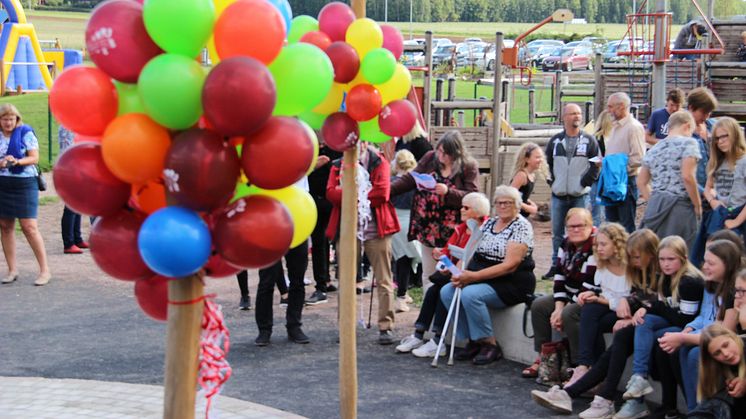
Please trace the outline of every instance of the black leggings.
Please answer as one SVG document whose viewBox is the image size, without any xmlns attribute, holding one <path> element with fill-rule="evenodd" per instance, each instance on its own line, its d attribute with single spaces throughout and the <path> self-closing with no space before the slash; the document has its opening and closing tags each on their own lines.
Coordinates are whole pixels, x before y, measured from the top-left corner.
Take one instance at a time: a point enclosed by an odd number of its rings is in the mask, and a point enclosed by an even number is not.
<svg viewBox="0 0 746 419">
<path fill-rule="evenodd" d="M 675 351 L 673 354 L 669 354 L 662 349 L 657 343 L 654 347 L 655 367 L 658 374 L 662 389 L 662 394 L 661 405 L 667 410 L 675 410 L 677 407 L 677 384 L 683 384 L 680 363 L 679 350 Z"/>
</svg>

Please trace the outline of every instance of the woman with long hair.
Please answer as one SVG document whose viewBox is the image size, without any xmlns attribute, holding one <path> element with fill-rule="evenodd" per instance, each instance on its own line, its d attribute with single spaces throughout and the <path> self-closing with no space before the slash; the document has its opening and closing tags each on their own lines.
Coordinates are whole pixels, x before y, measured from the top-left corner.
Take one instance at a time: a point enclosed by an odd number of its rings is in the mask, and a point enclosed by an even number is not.
<svg viewBox="0 0 746 419">
<path fill-rule="evenodd" d="M 510 186 L 514 187 L 521 193 L 522 201 L 521 209 L 520 213 L 525 217 L 537 213 L 538 207 L 530 198 L 534 188 L 537 173 L 545 178 L 548 176 L 548 169 L 545 160 L 543 148 L 532 142 L 527 142 L 522 145 L 516 153 L 516 157 L 511 177 Z"/>
<path fill-rule="evenodd" d="M 746 364 L 743 341 L 734 332 L 720 324 L 714 323 L 703 330 L 700 345 L 699 378 L 697 388 L 698 399 L 702 401 L 713 398 L 720 393 L 726 393 L 735 400 L 732 409 L 732 417 L 737 418 L 746 416 Z"/>
</svg>

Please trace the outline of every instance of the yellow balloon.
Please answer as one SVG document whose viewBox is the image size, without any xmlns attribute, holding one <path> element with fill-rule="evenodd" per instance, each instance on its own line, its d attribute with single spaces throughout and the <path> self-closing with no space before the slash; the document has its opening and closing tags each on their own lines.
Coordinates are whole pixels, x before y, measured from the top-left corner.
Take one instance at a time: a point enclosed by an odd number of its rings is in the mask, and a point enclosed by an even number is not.
<svg viewBox="0 0 746 419">
<path fill-rule="evenodd" d="M 345 91 L 343 84 L 337 83 L 333 83 L 332 87 L 327 95 L 321 103 L 311 110 L 316 114 L 327 115 L 338 111 L 342 103 Z"/>
<path fill-rule="evenodd" d="M 221 61 L 216 49 L 213 34 L 208 41 L 207 45 L 208 53 L 213 67 Z M 237 0 L 215 0 L 213 1 L 215 8 L 216 14 L 215 16 L 217 21 L 224 9 L 236 1 Z"/>
<path fill-rule="evenodd" d="M 317 209 L 314 201 L 310 194 L 296 185 L 292 185 L 286 188 L 275 190 L 266 190 L 255 187 L 257 186 L 243 187 L 239 187 L 242 196 L 261 195 L 271 197 L 281 202 L 288 210 L 293 221 L 294 227 L 293 237 L 290 248 L 296 247 L 308 239 L 316 225 L 317 219 Z"/>
<path fill-rule="evenodd" d="M 362 72 L 363 71 L 359 71 L 353 80 L 344 85 L 344 89 L 348 94 L 350 90 L 354 87 L 360 84 L 368 84 L 368 82 L 365 78 Z"/>
<path fill-rule="evenodd" d="M 374 20 L 367 18 L 361 18 L 354 21 L 348 28 L 346 34 L 346 40 L 358 53 L 361 63 L 367 52 L 373 49 L 381 48 L 383 44 L 383 34 L 381 28 Z"/>
<path fill-rule="evenodd" d="M 319 155 L 319 145 L 318 138 L 316 133 L 305 121 L 298 119 L 301 124 L 306 130 L 313 143 L 313 149 L 314 151 L 312 161 L 306 174 L 308 175 L 315 170 L 316 163 L 318 159 Z"/>
<path fill-rule="evenodd" d="M 409 70 L 402 64 L 398 64 L 393 75 L 387 82 L 375 86 L 379 91 L 381 95 L 383 105 L 387 104 L 392 101 L 405 98 L 408 94 L 412 85 L 412 79 Z"/>
</svg>

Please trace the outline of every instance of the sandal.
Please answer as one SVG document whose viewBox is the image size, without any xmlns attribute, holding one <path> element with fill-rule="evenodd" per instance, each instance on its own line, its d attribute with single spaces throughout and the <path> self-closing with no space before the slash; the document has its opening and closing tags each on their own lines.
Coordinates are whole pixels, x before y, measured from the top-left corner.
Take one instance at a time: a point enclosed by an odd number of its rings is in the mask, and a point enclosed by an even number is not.
<svg viewBox="0 0 746 419">
<path fill-rule="evenodd" d="M 536 378 L 538 375 L 538 371 L 540 364 L 540 358 L 537 358 L 533 364 L 526 368 L 522 371 L 522 377 L 527 378 Z"/>
</svg>

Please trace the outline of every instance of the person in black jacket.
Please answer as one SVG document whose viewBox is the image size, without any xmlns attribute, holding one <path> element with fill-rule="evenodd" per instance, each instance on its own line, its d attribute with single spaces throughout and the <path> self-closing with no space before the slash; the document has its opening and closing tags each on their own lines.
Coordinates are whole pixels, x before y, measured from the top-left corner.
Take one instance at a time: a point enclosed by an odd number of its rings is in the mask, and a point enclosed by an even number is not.
<svg viewBox="0 0 746 419">
<path fill-rule="evenodd" d="M 395 151 L 406 150 L 410 151 L 414 156 L 415 159 L 418 163 L 427 152 L 433 150 L 433 148 L 428 138 L 428 134 L 417 119 L 411 131 L 396 142 Z"/>
</svg>

